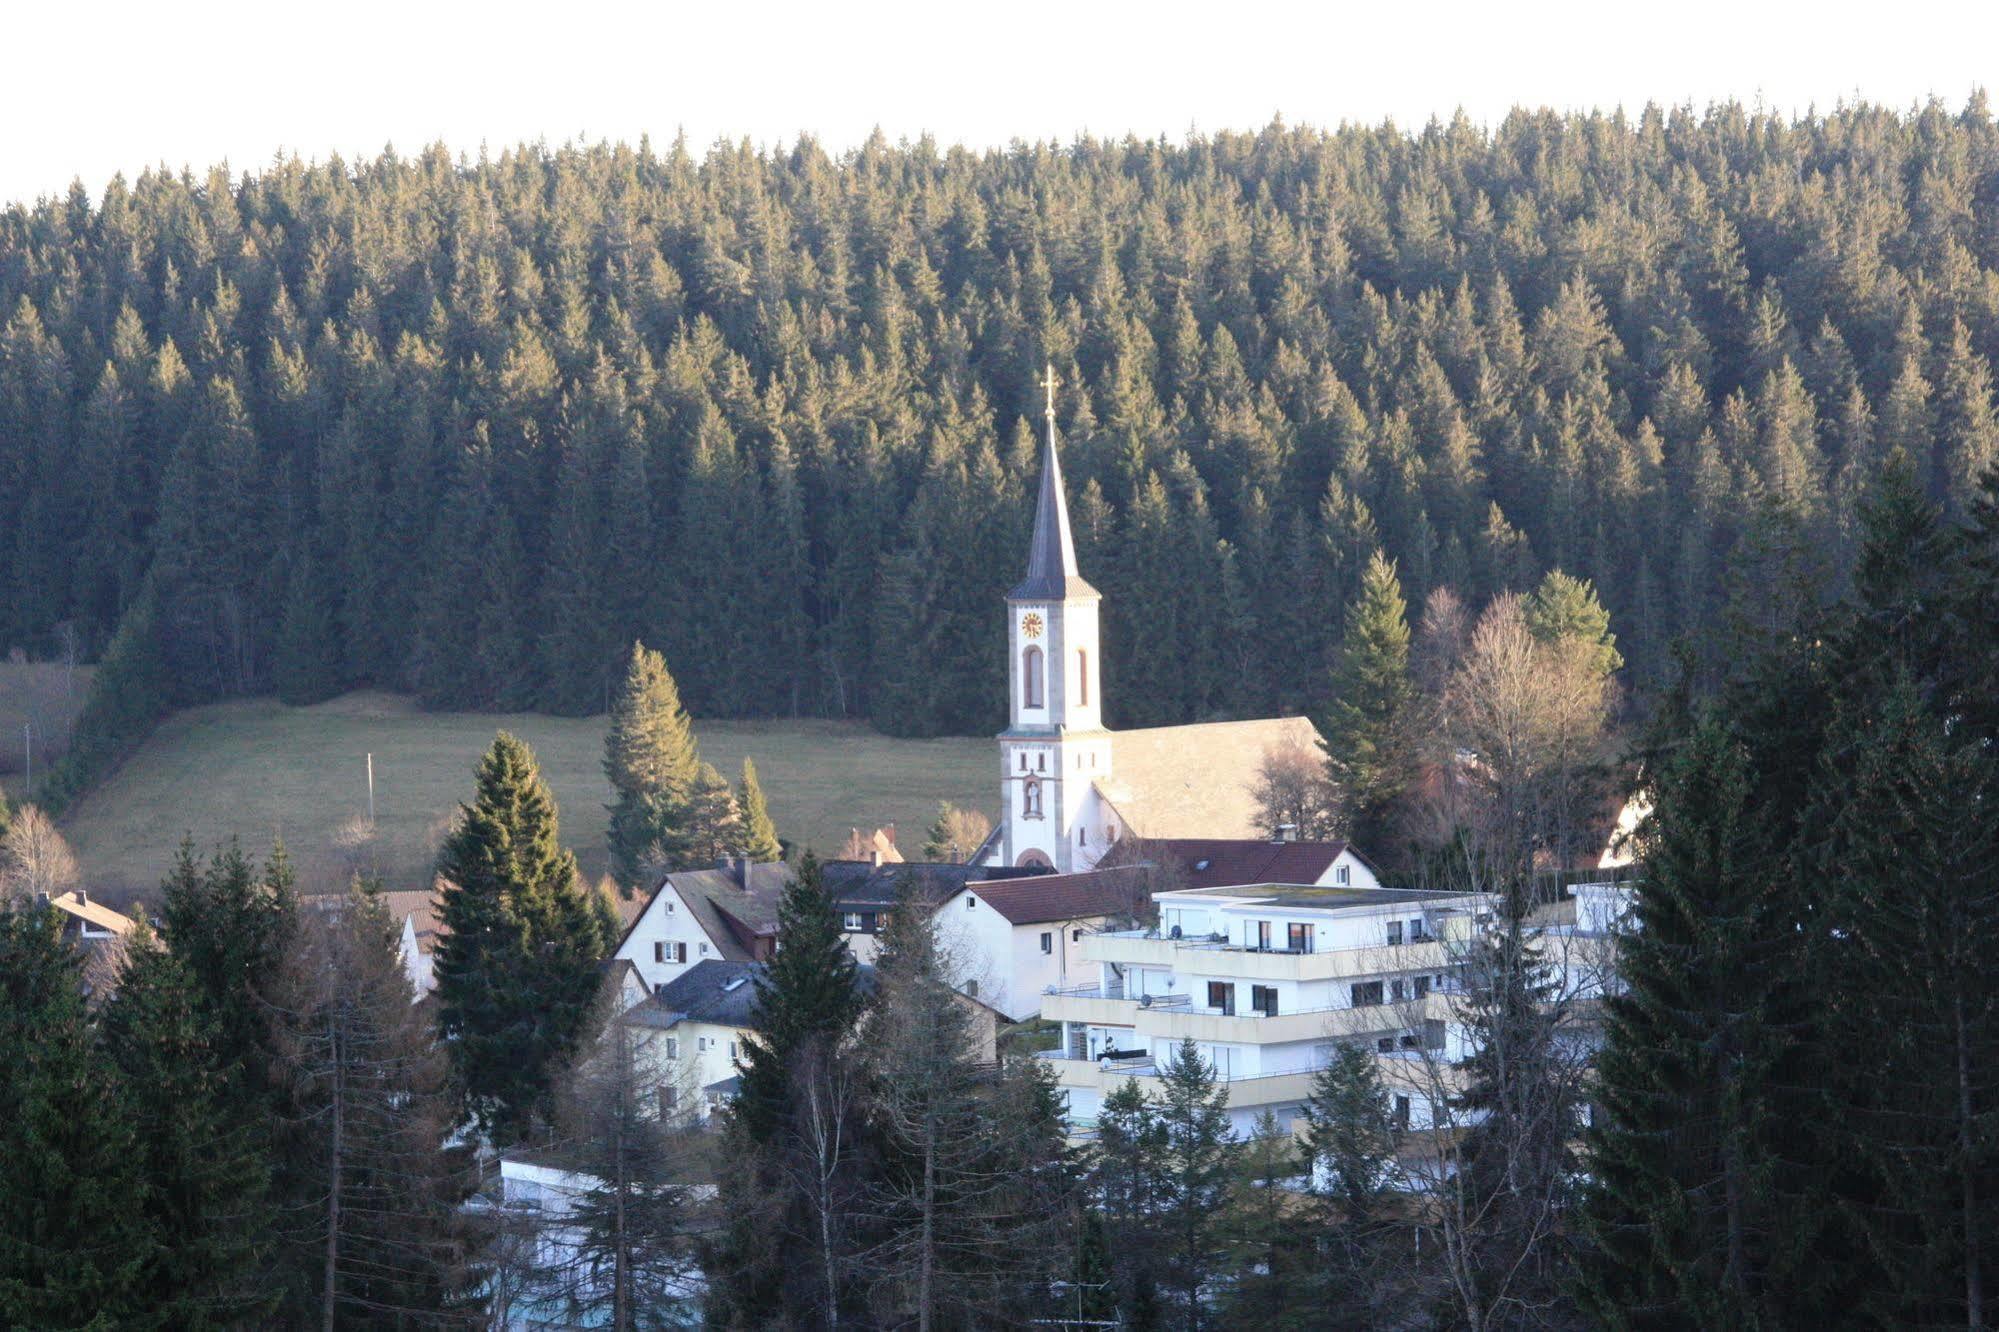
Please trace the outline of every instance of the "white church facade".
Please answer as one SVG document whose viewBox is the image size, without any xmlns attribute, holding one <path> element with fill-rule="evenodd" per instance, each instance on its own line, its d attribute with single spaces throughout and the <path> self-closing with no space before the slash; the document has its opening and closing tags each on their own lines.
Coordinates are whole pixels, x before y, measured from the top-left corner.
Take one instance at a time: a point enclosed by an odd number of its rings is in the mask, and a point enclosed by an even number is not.
<svg viewBox="0 0 1999 1332">
<path fill-rule="evenodd" d="M 1273 831 L 1259 826 L 1252 788 L 1266 754 L 1297 747 L 1316 752 L 1318 733 L 1307 719 L 1297 717 L 1215 723 L 1112 732 L 1102 722 L 1100 594 L 1079 572 L 1056 445 L 1052 373 L 1047 388 L 1045 448 L 1025 577 L 1006 596 L 1009 724 L 998 738 L 1001 764 L 1001 818 L 979 861 L 994 866 L 1044 865 L 1062 873 L 1090 870 L 1120 839 L 1258 838 Z"/>
</svg>

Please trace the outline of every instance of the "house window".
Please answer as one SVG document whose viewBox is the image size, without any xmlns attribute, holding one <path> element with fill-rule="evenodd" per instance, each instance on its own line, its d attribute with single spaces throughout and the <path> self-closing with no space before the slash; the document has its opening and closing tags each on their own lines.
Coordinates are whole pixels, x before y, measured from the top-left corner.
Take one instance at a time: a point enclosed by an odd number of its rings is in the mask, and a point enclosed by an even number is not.
<svg viewBox="0 0 1999 1332">
<path fill-rule="evenodd" d="M 1351 985 L 1351 1002 L 1354 1007 L 1377 1006 L 1384 1002 L 1384 989 L 1382 981 L 1372 981 Z"/>
<path fill-rule="evenodd" d="M 709 946 L 705 941 L 698 946 L 700 956 L 706 956 L 709 951 Z M 685 961 L 684 945 L 682 945 L 682 960 Z"/>
<path fill-rule="evenodd" d="M 1039 647 L 1029 646 L 1022 655 L 1023 689 L 1023 707 L 1037 709 L 1043 706 L 1043 653 Z"/>
<path fill-rule="evenodd" d="M 1079 704 L 1085 706 L 1089 705 L 1089 664 L 1087 650 L 1079 649 L 1077 653 L 1079 680 Z"/>
<path fill-rule="evenodd" d="M 1083 932 L 1081 928 L 1074 928 L 1071 933 L 1072 935 L 1072 943 L 1079 943 Z"/>
<path fill-rule="evenodd" d="M 678 1089 L 672 1086 L 662 1085 L 658 1090 L 660 1110 L 662 1117 L 669 1117 L 677 1105 L 678 1099 Z"/>
<path fill-rule="evenodd" d="M 1406 997 L 1404 980 L 1396 979 L 1391 982 L 1390 989 L 1390 999 L 1395 1002 L 1402 1002 Z"/>
<path fill-rule="evenodd" d="M 979 982 L 975 979 L 966 981 L 964 992 L 968 997 L 977 998 L 979 993 Z"/>
<path fill-rule="evenodd" d="M 1403 941 L 1403 926 L 1401 921 L 1390 921 L 1387 925 L 1387 944 L 1392 945 L 1400 945 Z"/>
<path fill-rule="evenodd" d="M 968 894 L 965 900 L 967 910 L 976 909 L 977 901 L 974 896 Z"/>
<path fill-rule="evenodd" d="M 1424 921 L 1420 918 L 1409 920 L 1409 937 L 1412 942 L 1419 942 L 1424 940 L 1428 937 Z"/>
<path fill-rule="evenodd" d="M 1087 836 L 1085 828 L 1079 826 L 1077 830 L 1077 842 L 1079 846 L 1087 846 Z"/>
<path fill-rule="evenodd" d="M 1053 936 L 1052 932 L 1040 932 L 1040 951 L 1044 954 L 1052 954 L 1052 944 Z"/>
<path fill-rule="evenodd" d="M 861 913 L 855 912 L 849 912 L 843 914 L 843 929 L 849 932 L 860 932 L 863 928 L 863 919 Z"/>
<path fill-rule="evenodd" d="M 674 943 L 674 961 L 683 964 L 687 962 L 687 946 L 685 941 Z M 703 949 L 705 953 L 706 946 L 704 943 Z"/>
<path fill-rule="evenodd" d="M 675 905 L 670 899 L 663 904 L 664 914 L 673 914 L 675 910 Z"/>
<path fill-rule="evenodd" d="M 1393 1053 L 1393 1037 L 1382 1037 L 1377 1039 L 1376 1044 L 1376 1050 L 1380 1053 Z"/>
<path fill-rule="evenodd" d="M 1411 1098 L 1406 1095 L 1397 1095 L 1394 1099 L 1394 1115 L 1395 1123 L 1398 1129 L 1405 1130 L 1409 1128 L 1411 1117 Z"/>
<path fill-rule="evenodd" d="M 729 1056 L 732 1061 L 736 1060 L 738 1056 L 738 1049 L 737 1042 L 731 1041 L 729 1044 Z"/>
<path fill-rule="evenodd" d="M 709 1038 L 700 1036 L 697 1040 L 697 1052 L 704 1053 L 709 1049 Z"/>
<path fill-rule="evenodd" d="M 1208 1008 L 1218 1011 L 1222 1016 L 1233 1016 L 1235 1012 L 1235 985 L 1231 982 L 1208 982 Z"/>
<path fill-rule="evenodd" d="M 1252 1007 L 1254 1011 L 1268 1017 L 1278 1015 L 1278 993 L 1275 986 L 1252 985 Z"/>
<path fill-rule="evenodd" d="M 1336 867 L 1335 876 L 1336 883 L 1341 886 L 1348 886 L 1351 882 L 1351 876 L 1350 867 L 1343 865 Z"/>
<path fill-rule="evenodd" d="M 678 1037 L 668 1036 L 665 1043 L 665 1054 L 668 1059 L 677 1059 L 679 1055 Z"/>
<path fill-rule="evenodd" d="M 1414 998 L 1421 1000 L 1429 994 L 1431 987 L 1431 979 L 1428 975 L 1415 977 L 1413 983 Z"/>
<path fill-rule="evenodd" d="M 1308 953 L 1313 951 L 1314 928 L 1311 924 L 1289 923 L 1287 927 L 1287 946 L 1289 951 L 1295 953 Z"/>
</svg>

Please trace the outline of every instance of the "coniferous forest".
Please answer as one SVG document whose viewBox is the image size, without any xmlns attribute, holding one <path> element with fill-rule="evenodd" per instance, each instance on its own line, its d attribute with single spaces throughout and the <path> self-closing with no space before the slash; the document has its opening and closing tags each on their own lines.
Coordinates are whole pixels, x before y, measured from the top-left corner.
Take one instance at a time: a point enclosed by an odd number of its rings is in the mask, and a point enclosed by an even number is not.
<svg viewBox="0 0 1999 1332">
<path fill-rule="evenodd" d="M 1559 568 L 1590 580 L 1611 613 L 1638 693 L 1663 685 L 1676 637 L 1767 626 L 1801 600 L 1842 590 L 1856 550 L 1858 501 L 1896 450 L 1952 515 L 1999 448 L 1990 361 L 1999 351 L 1999 131 L 1984 100 L 1903 113 L 1863 104 L 1794 120 L 1740 106 L 1389 126 L 967 149 L 875 140 L 839 158 L 813 144 L 530 146 L 472 160 L 435 145 L 416 156 L 142 175 L 0 215 L 1 646 L 44 656 L 70 645 L 106 667 L 76 746 L 72 785 L 168 706 L 251 692 L 308 702 L 359 685 L 412 691 L 434 707 L 601 711 L 632 640 L 661 646 L 697 715 L 857 715 L 910 734 L 995 728 L 1003 697 L 993 618 L 1025 540 L 1044 360 L 1052 361 L 1081 560 L 1106 597 L 1110 722 L 1126 726 L 1309 709 L 1322 701 L 1341 614 L 1377 546 L 1395 560 L 1411 604 L 1447 585 L 1473 603 Z"/>
</svg>

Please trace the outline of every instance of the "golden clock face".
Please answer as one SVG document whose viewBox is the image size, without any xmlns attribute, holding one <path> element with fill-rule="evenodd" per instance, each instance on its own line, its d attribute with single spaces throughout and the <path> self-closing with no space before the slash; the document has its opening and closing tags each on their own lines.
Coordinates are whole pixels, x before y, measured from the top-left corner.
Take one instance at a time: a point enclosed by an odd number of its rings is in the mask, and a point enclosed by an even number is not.
<svg viewBox="0 0 1999 1332">
<path fill-rule="evenodd" d="M 1043 620 L 1039 613 L 1030 612 L 1023 617 L 1021 624 L 1021 629 L 1024 636 L 1029 639 L 1038 639 L 1041 635 L 1043 628 Z"/>
</svg>

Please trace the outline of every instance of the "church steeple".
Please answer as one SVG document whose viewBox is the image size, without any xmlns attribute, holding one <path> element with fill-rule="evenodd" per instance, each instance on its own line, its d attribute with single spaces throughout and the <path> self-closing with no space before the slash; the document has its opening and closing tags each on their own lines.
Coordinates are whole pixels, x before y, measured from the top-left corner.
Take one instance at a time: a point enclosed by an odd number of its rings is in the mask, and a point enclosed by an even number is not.
<svg viewBox="0 0 1999 1332">
<path fill-rule="evenodd" d="M 1046 436 L 1033 533 L 1024 580 L 1009 593 L 1010 600 L 1057 599 L 1099 595 L 1079 574 L 1056 445 L 1054 400 L 1055 378 L 1050 364 L 1043 382 L 1046 393 Z"/>
<path fill-rule="evenodd" d="M 1056 446 L 1053 399 L 1055 382 L 1051 365 L 1045 378 L 1047 431 L 1034 528 L 1025 579 L 1007 595 L 1009 726 L 999 737 L 1003 775 L 1003 822 L 992 864 L 1045 864 L 1064 871 L 1090 867 L 1100 854 L 1107 825 L 1095 784 L 1111 777 L 1111 742 L 1103 726 L 1100 688 L 1099 594 L 1079 573 Z"/>
</svg>

